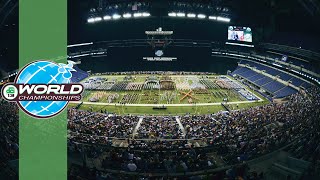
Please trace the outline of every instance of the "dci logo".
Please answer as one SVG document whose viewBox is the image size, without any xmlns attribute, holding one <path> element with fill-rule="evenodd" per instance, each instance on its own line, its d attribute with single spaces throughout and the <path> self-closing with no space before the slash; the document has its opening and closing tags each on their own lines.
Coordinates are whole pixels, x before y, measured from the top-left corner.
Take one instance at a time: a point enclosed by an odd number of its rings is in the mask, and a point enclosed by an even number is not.
<svg viewBox="0 0 320 180">
<path fill-rule="evenodd" d="M 84 89 L 82 84 L 77 84 L 71 83 L 72 71 L 76 71 L 73 68 L 73 64 L 70 60 L 67 64 L 56 63 L 49 61 L 34 61 L 20 70 L 14 82 L 5 84 L 1 92 L 2 97 L 7 101 L 16 102 L 22 110 L 31 116 L 38 118 L 48 118 L 59 114 L 67 105 L 69 101 L 81 101 L 81 95 Z"/>
</svg>

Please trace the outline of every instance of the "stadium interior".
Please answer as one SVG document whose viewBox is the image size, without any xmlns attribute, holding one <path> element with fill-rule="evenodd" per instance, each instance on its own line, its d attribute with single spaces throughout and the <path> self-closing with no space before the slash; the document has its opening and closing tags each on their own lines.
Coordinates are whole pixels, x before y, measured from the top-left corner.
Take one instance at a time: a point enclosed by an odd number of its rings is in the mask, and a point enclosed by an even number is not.
<svg viewBox="0 0 320 180">
<path fill-rule="evenodd" d="M 67 109 L 68 117 L 68 180 L 115 179 L 246 179 L 255 180 L 320 179 L 320 22 L 320 2 L 315 0 L 286 0 L 282 1 L 268 0 L 255 1 L 243 0 L 89 0 L 68 0 L 68 51 L 67 60 L 75 65 L 71 81 L 75 83 L 81 83 L 85 89 L 80 102 L 70 102 Z M 18 1 L 0 0 L 0 40 L 0 68 L 0 87 L 5 83 L 13 81 L 18 71 Z M 18 143 L 18 106 L 0 99 L 1 145 L 0 162 L 0 178 L 17 179 Z"/>
</svg>

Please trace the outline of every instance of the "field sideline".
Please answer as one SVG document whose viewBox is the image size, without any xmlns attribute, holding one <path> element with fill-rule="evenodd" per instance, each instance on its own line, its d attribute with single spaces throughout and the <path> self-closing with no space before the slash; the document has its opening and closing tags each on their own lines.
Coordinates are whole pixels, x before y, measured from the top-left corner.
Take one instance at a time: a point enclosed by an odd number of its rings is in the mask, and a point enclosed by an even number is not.
<svg viewBox="0 0 320 180">
<path fill-rule="evenodd" d="M 155 110 L 151 108 L 153 107 L 147 106 L 126 106 L 104 105 L 94 105 L 85 104 L 81 105 L 80 110 L 88 110 L 96 112 L 104 112 L 115 113 L 119 115 L 126 115 L 130 114 L 135 115 L 145 115 L 143 114 L 152 115 L 180 115 L 188 113 L 191 114 L 208 114 L 215 113 L 219 111 L 223 111 L 226 109 L 221 105 L 199 106 L 196 105 L 192 106 L 168 106 L 166 110 Z M 267 101 L 260 101 L 262 102 L 257 102 L 237 104 L 230 104 L 230 109 L 234 110 L 247 108 L 264 105 L 270 103 Z M 78 103 L 70 103 L 68 107 L 76 107 Z"/>
</svg>

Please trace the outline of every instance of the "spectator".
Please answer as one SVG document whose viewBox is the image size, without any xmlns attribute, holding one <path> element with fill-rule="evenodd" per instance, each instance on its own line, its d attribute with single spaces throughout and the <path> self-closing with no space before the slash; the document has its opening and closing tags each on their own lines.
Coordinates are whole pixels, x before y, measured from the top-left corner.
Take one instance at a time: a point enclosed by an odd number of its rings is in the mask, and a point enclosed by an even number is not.
<svg viewBox="0 0 320 180">
<path fill-rule="evenodd" d="M 130 161 L 127 166 L 128 170 L 133 172 L 134 171 L 138 170 L 137 169 L 137 167 L 135 163 L 131 160 Z"/>
</svg>

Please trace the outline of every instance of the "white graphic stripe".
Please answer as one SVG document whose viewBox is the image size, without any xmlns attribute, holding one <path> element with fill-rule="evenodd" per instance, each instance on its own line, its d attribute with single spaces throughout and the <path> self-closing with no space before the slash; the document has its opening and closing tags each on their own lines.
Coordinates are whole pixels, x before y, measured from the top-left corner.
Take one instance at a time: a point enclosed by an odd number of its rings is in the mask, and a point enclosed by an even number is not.
<svg viewBox="0 0 320 180">
<path fill-rule="evenodd" d="M 46 65 L 42 67 L 37 66 L 40 68 L 36 71 L 36 72 L 29 77 L 29 79 L 23 84 L 26 84 L 39 72 L 45 68 L 53 64 L 51 63 Z"/>
<path fill-rule="evenodd" d="M 53 78 L 46 84 L 49 84 L 54 81 L 59 82 L 55 79 L 57 78 L 59 74 L 61 74 L 59 71 L 55 76 L 49 75 Z"/>
<path fill-rule="evenodd" d="M 35 113 L 36 114 L 38 114 L 44 111 L 48 111 L 48 107 L 49 109 L 53 104 L 57 103 L 54 101 L 52 102 L 51 102 L 48 106 L 44 108 L 45 107 L 42 107 L 43 109 Z"/>
<path fill-rule="evenodd" d="M 24 107 L 25 108 L 27 108 L 32 102 L 33 101 L 29 101 Z"/>
</svg>

